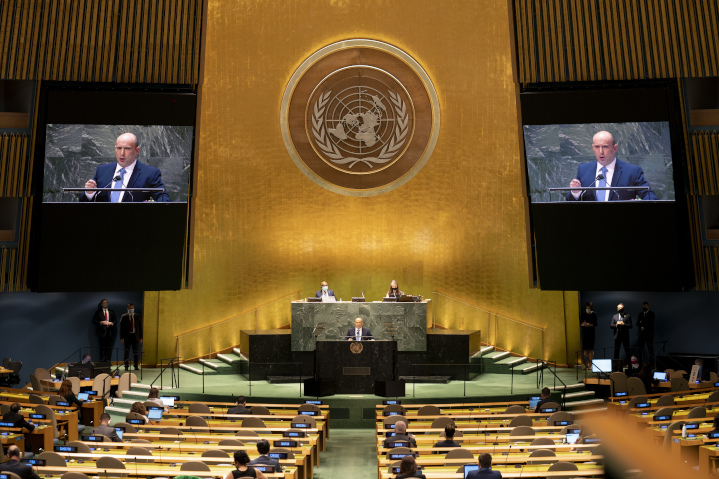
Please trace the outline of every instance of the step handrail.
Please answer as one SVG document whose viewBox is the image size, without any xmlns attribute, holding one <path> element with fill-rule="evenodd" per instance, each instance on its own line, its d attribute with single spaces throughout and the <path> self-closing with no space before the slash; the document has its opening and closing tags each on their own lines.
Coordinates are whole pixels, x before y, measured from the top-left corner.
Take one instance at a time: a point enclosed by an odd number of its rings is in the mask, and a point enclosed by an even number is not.
<svg viewBox="0 0 719 479">
<path fill-rule="evenodd" d="M 555 384 L 554 388 L 556 389 L 556 382 L 557 380 L 562 384 L 563 388 L 562 387 L 561 406 L 562 410 L 566 409 L 565 408 L 566 400 L 567 386 L 556 373 L 556 361 L 537 359 L 537 365 L 542 364 L 542 367 L 538 368 L 538 375 L 540 369 L 541 369 L 542 373 L 542 386 L 543 384 L 543 372 L 545 368 L 554 375 L 555 379 Z M 554 363 L 555 371 L 551 370 L 550 363 Z"/>
<path fill-rule="evenodd" d="M 161 358 L 161 370 L 157 377 L 153 380 L 150 385 L 151 389 L 159 378 L 161 382 L 160 388 L 163 389 L 163 383 L 162 378 L 163 374 L 168 368 L 172 366 L 172 387 L 175 388 L 175 378 L 174 374 L 175 366 L 175 359 L 179 363 L 180 358 L 176 356 L 171 358 Z M 179 387 L 179 373 L 178 371 L 177 383 L 177 387 Z M 164 361 L 168 361 L 168 364 L 164 365 L 164 368 L 162 365 Z"/>
</svg>

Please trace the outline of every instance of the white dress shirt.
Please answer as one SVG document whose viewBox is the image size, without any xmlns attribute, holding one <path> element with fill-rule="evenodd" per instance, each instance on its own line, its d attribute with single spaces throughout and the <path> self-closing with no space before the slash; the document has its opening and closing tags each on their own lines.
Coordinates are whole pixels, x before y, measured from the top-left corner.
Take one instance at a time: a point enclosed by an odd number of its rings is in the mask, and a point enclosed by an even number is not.
<svg viewBox="0 0 719 479">
<path fill-rule="evenodd" d="M 612 162 L 612 163 L 606 166 L 607 173 L 604 177 L 608 187 L 612 185 L 613 174 L 616 164 L 616 157 Z M 601 170 L 603 166 L 598 162 L 596 162 L 595 178 L 602 174 Z M 610 196 L 611 190 L 601 190 L 605 192 L 604 201 L 608 201 Z M 573 190 L 572 193 L 575 199 L 579 199 L 582 193 L 583 192 L 576 193 Z M 594 183 L 592 186 L 598 187 L 598 181 L 594 181 Z M 596 195 L 600 190 L 594 190 Z"/>
<path fill-rule="evenodd" d="M 122 188 L 127 188 L 127 186 L 134 170 L 137 160 L 135 160 L 130 166 L 124 167 L 125 171 L 123 178 Z M 116 163 L 116 168 L 113 177 L 120 176 L 120 171 L 123 167 Z M 92 199 L 97 192 L 87 192 L 86 195 L 88 199 Z M 122 191 L 119 197 L 118 202 L 122 202 L 123 197 L 126 192 Z M 113 181 L 110 185 L 104 187 L 113 187 L 115 182 Z M 104 186 L 98 185 L 96 186 L 100 188 Z"/>
</svg>

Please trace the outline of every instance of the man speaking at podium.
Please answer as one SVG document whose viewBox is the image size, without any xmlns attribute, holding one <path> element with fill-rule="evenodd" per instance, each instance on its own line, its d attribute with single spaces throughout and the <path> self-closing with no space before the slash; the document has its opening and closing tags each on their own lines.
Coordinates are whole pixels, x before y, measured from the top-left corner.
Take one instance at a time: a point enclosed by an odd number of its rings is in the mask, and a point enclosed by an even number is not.
<svg viewBox="0 0 719 479">
<path fill-rule="evenodd" d="M 363 327 L 363 320 L 361 317 L 357 317 L 354 322 L 355 328 L 349 328 L 346 336 L 348 341 L 358 340 L 356 341 L 367 340 L 375 340 L 370 330 Z"/>
<path fill-rule="evenodd" d="M 584 163 L 578 167 L 576 178 L 571 180 L 569 187 L 613 187 L 649 186 L 641 167 L 620 161 L 616 157 L 618 146 L 612 134 L 606 131 L 600 131 L 593 136 L 592 147 L 596 162 Z M 566 201 L 605 201 L 632 200 L 638 197 L 643 200 L 658 200 L 655 194 L 651 189 L 633 190 L 623 190 L 572 190 L 566 196 Z"/>
<path fill-rule="evenodd" d="M 111 188 L 115 189 L 128 188 L 165 188 L 161 176 L 160 169 L 136 161 L 140 149 L 137 137 L 131 133 L 124 133 L 117 138 L 115 148 L 116 163 L 101 165 L 97 167 L 94 177 L 85 183 L 85 188 Z M 152 192 L 148 191 L 120 191 L 116 192 L 102 191 L 89 191 L 80 195 L 80 202 L 142 202 L 150 200 L 158 202 L 171 202 L 170 196 L 165 191 Z"/>
</svg>

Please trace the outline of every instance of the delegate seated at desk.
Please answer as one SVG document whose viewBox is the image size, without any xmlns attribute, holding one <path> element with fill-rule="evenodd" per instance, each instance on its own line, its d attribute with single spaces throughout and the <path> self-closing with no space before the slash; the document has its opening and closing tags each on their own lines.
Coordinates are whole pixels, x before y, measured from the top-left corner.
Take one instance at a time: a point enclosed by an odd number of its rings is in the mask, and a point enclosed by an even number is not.
<svg viewBox="0 0 719 479">
<path fill-rule="evenodd" d="M 322 281 L 321 284 L 321 288 L 320 290 L 316 292 L 316 298 L 322 298 L 326 297 L 327 298 L 331 297 L 336 299 L 334 291 L 329 289 L 328 284 L 326 281 Z"/>
<path fill-rule="evenodd" d="M 21 427 L 31 432 L 35 429 L 35 426 L 31 423 L 25 420 L 24 416 L 19 412 L 21 408 L 20 404 L 16 402 L 10 406 L 10 411 L 3 415 L 2 422 L 13 423 L 15 427 Z"/>
<path fill-rule="evenodd" d="M 351 341 L 356 340 L 360 341 L 363 340 L 374 340 L 371 331 L 367 328 L 363 328 L 363 320 L 361 317 L 357 317 L 354 322 L 355 326 L 354 328 L 349 328 L 346 336 L 347 340 Z"/>
<path fill-rule="evenodd" d="M 394 297 L 398 298 L 404 295 L 404 291 L 403 293 L 399 288 L 398 283 L 394 280 L 392 280 L 390 286 L 390 287 L 385 297 L 389 298 Z"/>
<path fill-rule="evenodd" d="M 8 448 L 7 457 L 8 455 L 8 461 L 4 463 L 0 464 L 0 473 L 14 473 L 22 479 L 39 479 L 39 477 L 33 470 L 31 466 L 24 464 L 20 462 L 21 452 L 17 446 L 13 445 Z"/>
</svg>

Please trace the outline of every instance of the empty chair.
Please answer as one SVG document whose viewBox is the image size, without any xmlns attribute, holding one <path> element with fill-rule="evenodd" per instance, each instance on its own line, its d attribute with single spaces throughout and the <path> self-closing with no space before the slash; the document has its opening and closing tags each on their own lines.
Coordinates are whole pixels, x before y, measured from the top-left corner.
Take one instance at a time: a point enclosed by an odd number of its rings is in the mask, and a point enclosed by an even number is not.
<svg viewBox="0 0 719 479">
<path fill-rule="evenodd" d="M 317 427 L 316 421 L 315 417 L 311 416 L 301 415 L 297 415 L 299 416 L 295 416 L 292 420 L 291 423 L 296 423 L 309 424 L 311 429 L 316 429 Z"/>
<path fill-rule="evenodd" d="M 137 438 L 130 441 L 132 443 L 147 444 L 151 444 L 151 441 L 146 439 L 141 439 Z"/>
<path fill-rule="evenodd" d="M 666 448 L 670 448 L 672 439 L 674 437 L 674 432 L 682 429 L 682 428 L 686 421 L 677 421 L 670 424 L 666 429 L 663 442 L 663 446 Z"/>
<path fill-rule="evenodd" d="M 137 378 L 136 374 L 130 372 L 126 372 L 121 375 L 118 384 L 117 392 L 116 393 L 118 397 L 122 398 L 125 391 L 130 391 L 132 383 L 137 383 Z M 152 404 L 156 406 L 158 404 Z"/>
<path fill-rule="evenodd" d="M 670 395 L 663 395 L 658 398 L 655 405 L 657 407 L 664 407 L 671 406 L 675 404 L 674 397 Z"/>
<path fill-rule="evenodd" d="M 30 378 L 31 384 L 33 391 L 42 392 L 44 391 L 43 387 L 38 379 L 34 374 L 30 374 L 29 376 Z"/>
<path fill-rule="evenodd" d="M 68 377 L 70 378 L 66 378 L 71 382 L 72 386 L 72 390 L 75 395 L 79 394 L 79 393 L 81 389 L 81 383 L 80 378 L 76 377 Z"/>
<path fill-rule="evenodd" d="M 209 466 L 205 463 L 200 461 L 190 461 L 183 463 L 180 469 L 182 471 L 196 471 L 209 472 L 210 470 Z"/>
<path fill-rule="evenodd" d="M 625 373 L 619 372 L 614 372 L 610 374 L 610 387 L 612 396 L 616 396 L 616 393 L 621 392 L 628 392 L 627 377 Z"/>
<path fill-rule="evenodd" d="M 669 407 L 663 407 L 655 412 L 654 415 L 657 416 L 673 416 L 674 410 L 673 408 Z"/>
<path fill-rule="evenodd" d="M 450 417 L 444 416 L 442 417 L 437 418 L 432 422 L 431 427 L 433 429 L 443 429 L 448 425 L 450 424 L 455 425 L 454 419 Z"/>
<path fill-rule="evenodd" d="M 706 417 L 706 408 L 702 406 L 698 406 L 691 409 L 688 414 L 687 413 L 686 419 L 691 419 L 702 418 Z"/>
<path fill-rule="evenodd" d="M 11 411 L 10 410 L 11 405 L 9 404 L 0 404 L 0 415 L 4 415 Z M 5 461 L 0 461 L 0 463 L 3 462 Z"/>
<path fill-rule="evenodd" d="M 565 436 L 568 432 L 568 430 L 572 429 L 574 430 L 579 429 L 580 433 L 580 437 L 581 436 L 585 434 L 585 429 L 583 425 L 575 424 L 572 425 L 564 426 L 560 433 L 561 436 Z"/>
<path fill-rule="evenodd" d="M 474 457 L 471 451 L 463 448 L 458 448 L 450 451 L 445 455 L 445 459 L 468 459 L 474 462 Z M 452 465 L 452 463 L 445 463 L 445 465 Z"/>
<path fill-rule="evenodd" d="M 61 476 L 61 479 L 91 479 L 86 475 L 82 473 L 74 472 L 67 472 Z"/>
<path fill-rule="evenodd" d="M 391 404 L 393 405 L 386 405 L 383 409 L 383 415 L 386 416 L 390 416 L 389 412 L 390 413 L 399 413 L 393 415 L 399 415 L 404 416 L 406 413 L 406 408 L 405 408 L 401 405 L 395 404 Z"/>
<path fill-rule="evenodd" d="M 63 402 L 67 401 L 62 397 L 57 395 L 53 395 L 49 397 L 48 402 L 49 405 L 57 405 L 57 403 L 58 401 Z"/>
<path fill-rule="evenodd" d="M 553 440 L 547 437 L 539 437 L 535 439 L 530 443 L 530 446 L 551 445 L 553 446 L 555 444 Z"/>
<path fill-rule="evenodd" d="M 646 388 L 644 384 L 640 378 L 636 377 L 631 377 L 627 379 L 628 395 L 631 396 L 642 395 L 646 394 Z"/>
<path fill-rule="evenodd" d="M 247 429 L 245 430 L 238 430 L 235 434 L 236 437 L 259 437 L 257 433 L 256 432 L 252 430 Z"/>
<path fill-rule="evenodd" d="M 134 425 L 130 424 L 126 422 L 118 422 L 113 426 L 118 427 L 123 427 L 125 432 L 128 433 L 135 433 L 138 431 L 137 430 Z"/>
<path fill-rule="evenodd" d="M 632 398 L 627 405 L 627 407 L 626 411 L 630 413 L 630 409 L 636 408 L 636 404 L 647 403 L 649 399 L 645 396 L 637 396 L 633 398 Z"/>
<path fill-rule="evenodd" d="M 270 410 L 266 407 L 262 406 L 252 406 L 248 409 L 250 409 L 252 414 L 257 415 L 271 415 L 271 414 Z"/>
<path fill-rule="evenodd" d="M 543 460 L 531 459 L 532 458 L 554 458 L 557 456 L 553 450 L 545 449 L 537 449 L 530 454 L 530 459 L 527 460 L 527 465 L 546 464 L 550 464 L 556 461 L 555 459 L 541 459 Z"/>
<path fill-rule="evenodd" d="M 551 410 L 553 409 L 557 411 L 558 411 L 562 410 L 559 404 L 555 402 L 548 402 L 541 406 L 540 411 L 540 413 L 546 412 L 547 410 Z"/>
<path fill-rule="evenodd" d="M 111 378 L 108 374 L 104 373 L 100 374 L 93 379 L 93 390 L 97 391 L 99 399 L 106 400 L 109 398 L 111 387 Z"/>
<path fill-rule="evenodd" d="M 202 453 L 201 457 L 208 457 L 223 458 L 227 458 L 229 459 L 230 457 L 228 453 L 222 450 L 207 450 Z"/>
<path fill-rule="evenodd" d="M 243 428 L 264 428 L 266 427 L 264 422 L 261 418 L 257 417 L 248 417 L 243 419 L 241 426 Z"/>
<path fill-rule="evenodd" d="M 115 457 L 107 456 L 103 456 L 96 461 L 96 469 L 126 469 L 124 463 Z"/>
<path fill-rule="evenodd" d="M 39 454 L 37 458 L 46 461 L 46 466 L 55 467 L 64 467 L 68 466 L 63 456 L 55 452 L 46 451 Z"/>
<path fill-rule="evenodd" d="M 310 411 L 318 415 L 321 413 L 321 409 L 317 405 L 313 404 L 303 404 L 299 406 L 298 410 L 298 414 L 303 414 L 301 413 L 306 412 Z"/>
<path fill-rule="evenodd" d="M 210 409 L 206 404 L 198 403 L 191 403 L 188 408 L 188 412 L 191 413 L 211 413 Z"/>
<path fill-rule="evenodd" d="M 156 408 L 160 406 L 157 403 L 149 401 L 145 401 L 143 404 L 146 410 L 148 411 L 152 408 Z"/>
<path fill-rule="evenodd" d="M 557 421 L 573 421 L 573 414 L 566 412 L 560 411 L 553 414 L 548 418 L 547 423 L 548 426 L 554 426 Z"/>
<path fill-rule="evenodd" d="M 389 458 L 390 453 L 394 455 L 404 454 L 407 455 L 412 454 L 411 448 L 407 447 L 397 447 L 387 451 L 386 455 Z"/>
<path fill-rule="evenodd" d="M 207 422 L 204 418 L 197 416 L 192 416 L 188 417 L 186 422 L 187 426 L 192 427 L 202 427 L 206 428 L 208 427 L 208 423 Z"/>
<path fill-rule="evenodd" d="M 719 374 L 718 376 L 717 373 L 713 371 L 710 371 L 709 375 L 710 375 L 709 381 L 714 383 L 718 382 L 719 378 Z"/>
<path fill-rule="evenodd" d="M 8 366 L 11 361 L 11 358 L 8 357 L 3 359 L 2 366 L 3 368 L 8 369 Z"/>
<path fill-rule="evenodd" d="M 674 392 L 685 391 L 689 390 L 689 385 L 687 380 L 682 377 L 676 378 L 671 378 L 671 391 Z"/>
<path fill-rule="evenodd" d="M 29 402 L 32 404 L 44 405 L 46 403 L 45 402 L 42 397 L 36 394 L 29 394 Z"/>
<path fill-rule="evenodd" d="M 441 411 L 439 407 L 432 405 L 425 405 L 420 408 L 417 412 L 417 416 L 422 416 L 441 415 Z"/>
<path fill-rule="evenodd" d="M 66 445 L 71 447 L 75 447 L 78 453 L 88 454 L 92 452 L 89 446 L 86 444 L 80 441 L 71 441 L 66 444 Z"/>
<path fill-rule="evenodd" d="M 579 467 L 575 464 L 570 462 L 557 462 L 548 467 L 548 472 L 571 471 L 577 471 Z M 547 479 L 551 479 L 560 478 L 564 479 L 568 476 L 547 476 Z"/>
<path fill-rule="evenodd" d="M 409 422 L 404 416 L 396 415 L 394 416 L 389 416 L 384 418 L 383 421 L 383 426 L 386 430 L 387 429 L 391 428 L 396 422 L 401 421 L 406 422 L 404 423 L 409 424 Z"/>
<path fill-rule="evenodd" d="M 3 474 L 7 475 L 7 478 L 10 479 L 22 479 L 16 474 L 8 471 L 4 471 Z"/>
<path fill-rule="evenodd" d="M 50 421 L 49 425 L 52 429 L 54 433 L 55 442 L 58 443 L 57 438 L 59 438 L 61 434 L 57 426 L 57 422 L 54 410 L 49 407 L 45 405 L 37 405 L 35 408 L 35 412 L 38 414 L 45 414 L 45 419 Z"/>
<path fill-rule="evenodd" d="M 510 437 L 519 436 L 534 436 L 535 432 L 533 428 L 526 426 L 518 426 L 513 428 L 510 432 Z"/>
<path fill-rule="evenodd" d="M 508 426 L 512 428 L 519 426 L 525 426 L 532 427 L 533 423 L 532 417 L 525 415 L 523 416 L 517 416 L 513 418 L 510 422 Z"/>
<path fill-rule="evenodd" d="M 182 430 L 179 429 L 174 427 L 166 427 L 160 430 L 160 434 L 166 435 L 170 435 L 181 436 L 184 434 Z"/>
<path fill-rule="evenodd" d="M 37 368 L 34 373 L 35 376 L 38 380 L 41 386 L 40 391 L 50 391 L 50 384 L 53 380 L 48 370 L 44 368 Z"/>
<path fill-rule="evenodd" d="M 719 402 L 719 390 L 717 390 L 710 394 L 711 395 L 707 398 L 706 403 L 708 403 Z"/>
<path fill-rule="evenodd" d="M 236 447 L 240 447 L 244 444 L 241 441 L 234 439 L 222 439 L 218 444 L 221 448 L 221 450 L 226 451 L 232 452 L 236 451 Z"/>
<path fill-rule="evenodd" d="M 10 361 L 7 368 L 14 371 L 8 375 L 5 383 L 9 386 L 20 383 L 20 379 L 19 372 L 22 367 L 22 361 Z"/>
<path fill-rule="evenodd" d="M 677 378 L 682 378 L 687 375 L 687 372 L 684 370 L 679 370 L 675 371 L 669 376 L 671 380 L 672 379 Z"/>
<path fill-rule="evenodd" d="M 143 421 L 143 425 L 145 423 L 145 419 L 141 414 L 134 412 L 130 412 L 125 416 L 126 422 L 127 422 L 132 419 L 138 420 L 136 419 L 138 419 Z"/>
<path fill-rule="evenodd" d="M 519 405 L 511 405 L 505 409 L 504 414 L 521 414 L 526 413 L 526 409 L 523 406 Z"/>
<path fill-rule="evenodd" d="M 154 462 L 154 459 L 149 457 L 137 457 L 140 456 L 152 456 L 151 451 L 143 447 L 132 447 L 127 450 L 126 455 L 125 461 L 128 462 L 147 463 Z"/>
</svg>

